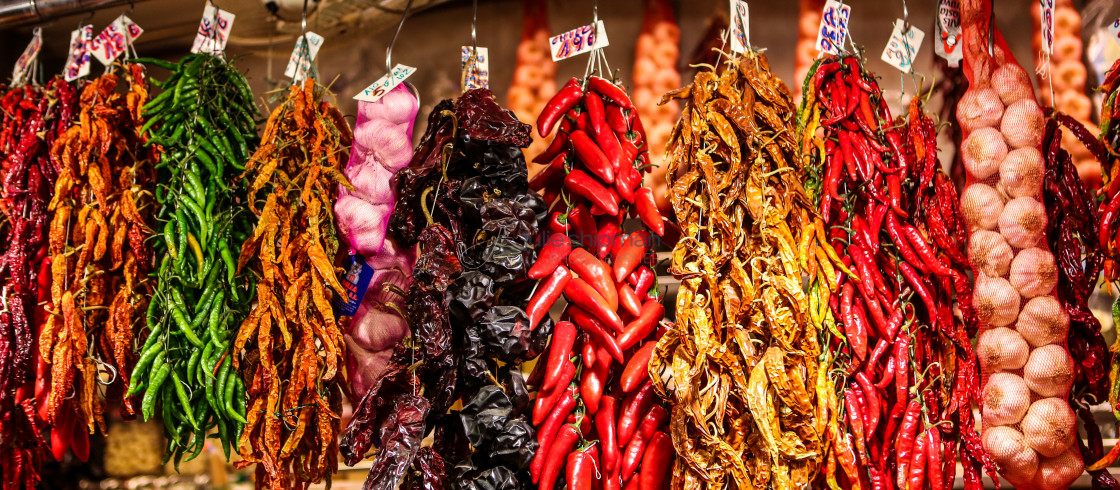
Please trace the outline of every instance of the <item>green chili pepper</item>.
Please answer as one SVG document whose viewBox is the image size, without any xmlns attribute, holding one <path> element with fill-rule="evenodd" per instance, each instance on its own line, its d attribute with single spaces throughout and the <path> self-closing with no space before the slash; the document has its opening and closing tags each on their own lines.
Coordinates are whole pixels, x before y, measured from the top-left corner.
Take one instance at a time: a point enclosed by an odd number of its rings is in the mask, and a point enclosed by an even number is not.
<svg viewBox="0 0 1120 490">
<path fill-rule="evenodd" d="M 144 420 L 146 421 L 150 419 L 154 403 L 159 391 L 171 370 L 171 366 L 164 362 L 152 377 L 147 390 L 142 400 L 142 408 L 141 412 Z"/>
</svg>

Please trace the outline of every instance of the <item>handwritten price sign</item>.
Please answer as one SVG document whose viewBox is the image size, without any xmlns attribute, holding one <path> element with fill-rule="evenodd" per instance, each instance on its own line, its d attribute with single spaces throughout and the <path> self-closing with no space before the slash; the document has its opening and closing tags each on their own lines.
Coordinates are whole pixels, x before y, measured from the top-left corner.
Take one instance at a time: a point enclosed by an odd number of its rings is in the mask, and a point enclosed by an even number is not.
<svg viewBox="0 0 1120 490">
<path fill-rule="evenodd" d="M 824 8 L 816 42 L 816 50 L 831 54 L 839 54 L 847 35 L 851 7 L 834 0 L 828 0 Z"/>
<path fill-rule="evenodd" d="M 72 31 L 68 56 L 63 72 L 64 79 L 69 82 L 88 75 L 90 68 L 90 56 L 89 47 L 92 37 L 93 25 L 85 25 L 74 31 Z"/>
<path fill-rule="evenodd" d="M 960 26 L 960 5 L 959 0 L 940 0 L 939 4 L 934 44 L 934 51 L 936 55 L 946 60 L 950 66 L 957 67 L 963 58 L 963 51 L 959 48 L 962 37 L 962 32 Z"/>
<path fill-rule="evenodd" d="M 306 78 L 311 69 L 311 65 L 323 43 L 324 37 L 312 32 L 308 32 L 297 41 L 296 46 L 292 53 L 284 73 L 287 77 L 292 78 L 294 82 L 298 82 Z"/>
<path fill-rule="evenodd" d="M 206 5 L 197 33 L 190 52 L 198 53 L 221 54 L 224 50 L 235 15 L 229 12 L 215 8 L 213 5 Z"/>
<path fill-rule="evenodd" d="M 1112 39 L 1120 45 L 1120 19 L 1116 19 L 1113 23 L 1110 24 L 1108 29 Z"/>
<path fill-rule="evenodd" d="M 913 69 L 912 64 L 924 39 L 924 33 L 916 27 L 906 25 L 902 19 L 896 19 L 891 37 L 884 49 L 882 56 L 884 61 L 905 73 L 910 73 Z"/>
<path fill-rule="evenodd" d="M 588 25 L 579 27 L 550 38 L 549 43 L 553 61 L 558 61 L 579 55 L 595 49 L 606 48 L 609 44 L 604 23 L 600 20 L 596 26 Z"/>
<path fill-rule="evenodd" d="M 471 57 L 472 47 L 466 46 L 461 46 L 462 91 L 483 88 L 489 89 L 489 63 L 488 48 L 482 47 L 478 47 L 473 58 Z"/>
<path fill-rule="evenodd" d="M 749 45 L 749 9 L 746 0 L 730 0 L 730 11 L 731 15 L 730 32 L 730 48 L 733 53 L 744 53 Z"/>
<path fill-rule="evenodd" d="M 353 97 L 356 100 L 368 102 L 375 102 L 391 90 L 405 81 L 410 76 L 416 72 L 416 68 L 403 65 L 397 63 L 390 72 Z M 480 51 L 485 48 L 479 48 Z"/>
<path fill-rule="evenodd" d="M 1053 50 L 1054 32 L 1054 0 L 1040 0 L 1041 8 L 1041 30 L 1043 49 L 1047 54 L 1052 54 Z"/>
<path fill-rule="evenodd" d="M 90 53 L 104 65 L 109 65 L 118 57 L 127 50 L 129 45 L 144 32 L 141 28 L 125 15 L 121 15 L 88 43 Z"/>
<path fill-rule="evenodd" d="M 36 27 L 33 32 L 32 39 L 14 66 L 12 78 L 14 85 L 22 85 L 27 82 L 26 78 L 30 75 L 31 69 L 38 56 L 42 46 L 42 28 Z"/>
</svg>

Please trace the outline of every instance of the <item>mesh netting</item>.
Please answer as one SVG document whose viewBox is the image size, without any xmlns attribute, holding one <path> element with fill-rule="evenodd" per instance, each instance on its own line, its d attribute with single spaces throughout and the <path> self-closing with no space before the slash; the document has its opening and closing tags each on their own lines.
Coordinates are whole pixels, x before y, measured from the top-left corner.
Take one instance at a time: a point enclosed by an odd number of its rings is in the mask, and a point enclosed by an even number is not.
<svg viewBox="0 0 1120 490">
<path fill-rule="evenodd" d="M 1043 134 L 1044 116 L 1031 88 L 1029 76 L 1014 59 L 1000 33 L 996 30 L 989 51 L 990 2 L 971 0 L 962 5 L 964 24 L 964 70 L 970 85 L 957 110 L 957 118 L 963 130 L 962 159 L 968 174 L 967 186 L 961 197 L 961 210 L 970 227 L 969 258 L 975 274 L 974 305 L 981 324 L 976 350 L 982 373 L 981 413 L 983 446 L 999 466 L 1000 473 L 1017 488 L 1047 489 L 1068 488 L 1084 467 L 1075 443 L 1078 422 L 1067 400 L 1075 366 L 1066 345 L 1070 319 L 1054 296 L 1058 270 L 1046 243 L 1047 216 L 1041 194 L 1045 164 L 1039 148 Z"/>
</svg>

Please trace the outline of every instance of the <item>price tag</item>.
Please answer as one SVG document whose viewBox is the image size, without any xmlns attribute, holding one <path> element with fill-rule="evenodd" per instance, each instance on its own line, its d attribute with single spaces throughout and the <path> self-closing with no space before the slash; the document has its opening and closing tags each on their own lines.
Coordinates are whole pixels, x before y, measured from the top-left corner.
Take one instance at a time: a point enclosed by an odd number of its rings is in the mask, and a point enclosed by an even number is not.
<svg viewBox="0 0 1120 490">
<path fill-rule="evenodd" d="M 553 61 L 558 61 L 579 55 L 595 49 L 606 48 L 609 44 L 604 22 L 600 20 L 596 26 L 590 25 L 582 26 L 553 37 L 549 39 L 550 48 Z"/>
<path fill-rule="evenodd" d="M 107 66 L 128 49 L 129 45 L 135 41 L 143 32 L 141 28 L 125 15 L 122 14 L 88 43 L 89 52 L 103 64 Z"/>
<path fill-rule="evenodd" d="M 1044 52 L 1048 54 L 1053 54 L 1054 30 L 1054 8 L 1055 4 L 1054 0 L 1040 0 L 1041 8 L 1041 27 L 1042 47 Z"/>
<path fill-rule="evenodd" d="M 839 54 L 847 35 L 851 7 L 834 0 L 828 0 L 825 5 L 822 16 L 815 45 L 817 50 L 831 54 Z"/>
<path fill-rule="evenodd" d="M 1119 44 L 1120 44 L 1120 18 L 1119 18 L 1113 22 L 1109 25 L 1108 30 L 1112 40 Z"/>
<path fill-rule="evenodd" d="M 746 0 L 730 0 L 730 11 L 731 15 L 730 30 L 730 48 L 733 53 L 744 53 L 749 46 L 749 9 Z"/>
<path fill-rule="evenodd" d="M 488 48 L 484 47 L 478 47 L 473 58 L 471 57 L 472 47 L 468 46 L 461 46 L 461 53 L 462 84 L 463 91 L 482 88 L 489 89 L 489 65 Z"/>
<path fill-rule="evenodd" d="M 90 70 L 90 56 L 89 47 L 92 37 L 93 25 L 85 25 L 76 30 L 71 33 L 69 52 L 63 73 L 64 79 L 69 82 L 88 75 Z"/>
<path fill-rule="evenodd" d="M 410 76 L 416 72 L 416 68 L 403 65 L 397 63 L 390 72 L 353 97 L 355 100 L 370 102 L 375 102 L 391 90 L 405 81 Z"/>
<path fill-rule="evenodd" d="M 346 297 L 336 296 L 332 297 L 332 306 L 336 316 L 354 316 L 358 309 L 374 274 L 375 270 L 369 266 L 361 254 L 349 255 L 347 267 L 347 273 L 340 278 L 340 282 L 346 291 Z"/>
<path fill-rule="evenodd" d="M 227 11 L 218 9 L 209 3 L 204 9 L 204 13 L 200 22 L 199 28 L 191 48 L 192 53 L 202 53 L 219 54 L 224 51 L 235 15 Z"/>
<path fill-rule="evenodd" d="M 291 78 L 296 82 L 300 81 L 306 78 L 311 69 L 311 65 L 323 43 L 324 37 L 312 32 L 308 32 L 297 41 L 296 46 L 292 53 L 284 73 L 287 77 Z"/>
<path fill-rule="evenodd" d="M 934 42 L 934 51 L 936 55 L 946 60 L 949 66 L 958 67 L 963 57 L 963 52 L 960 46 L 962 38 L 962 32 L 960 26 L 960 0 L 939 0 L 938 13 L 935 25 L 936 38 Z"/>
<path fill-rule="evenodd" d="M 924 33 L 919 29 L 911 25 L 908 29 L 902 19 L 896 19 L 890 40 L 885 47 L 882 56 L 884 61 L 905 73 L 910 73 L 913 69 L 912 64 L 924 39 Z"/>
<path fill-rule="evenodd" d="M 32 38 L 22 54 L 18 59 L 13 69 L 12 80 L 14 85 L 21 85 L 27 82 L 26 78 L 30 75 L 31 69 L 36 61 L 42 46 L 42 28 L 36 27 L 33 31 Z"/>
</svg>

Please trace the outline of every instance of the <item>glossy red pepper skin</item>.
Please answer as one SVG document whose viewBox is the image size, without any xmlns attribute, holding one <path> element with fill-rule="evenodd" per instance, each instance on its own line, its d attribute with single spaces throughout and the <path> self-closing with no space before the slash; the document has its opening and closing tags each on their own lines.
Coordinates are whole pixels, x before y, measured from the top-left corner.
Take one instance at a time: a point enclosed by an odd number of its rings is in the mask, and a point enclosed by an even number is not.
<svg viewBox="0 0 1120 490">
<path fill-rule="evenodd" d="M 918 428 L 921 423 L 921 407 L 919 399 L 915 398 L 910 401 L 895 441 L 895 450 L 898 467 L 896 482 L 900 488 L 906 488 L 907 479 L 909 475 L 909 469 L 914 443 Z"/>
<path fill-rule="evenodd" d="M 575 364 L 566 359 L 562 363 L 560 376 L 550 390 L 543 390 L 539 393 L 534 405 L 534 410 L 532 418 L 533 425 L 538 426 L 547 419 L 548 416 L 563 397 L 571 382 L 574 377 L 576 370 Z"/>
<path fill-rule="evenodd" d="M 668 419 L 668 412 L 659 405 L 653 405 L 643 417 L 638 428 L 628 442 L 622 456 L 621 474 L 624 480 L 628 480 L 633 476 L 652 437 Z"/>
<path fill-rule="evenodd" d="M 603 151 L 585 131 L 581 130 L 576 130 L 569 135 L 569 139 L 577 157 L 591 173 L 595 175 L 605 183 L 610 184 L 614 182 L 615 176 L 613 164 Z"/>
<path fill-rule="evenodd" d="M 569 268 L 592 286 L 606 302 L 608 307 L 613 310 L 617 308 L 618 302 L 617 289 L 611 275 L 610 268 L 602 261 L 583 248 L 576 248 L 569 254 L 568 261 Z"/>
<path fill-rule="evenodd" d="M 568 256 L 572 250 L 571 242 L 567 235 L 562 233 L 553 233 L 547 240 L 541 250 L 535 263 L 528 271 L 528 277 L 534 279 L 541 279 L 549 276 Z"/>
<path fill-rule="evenodd" d="M 604 348 L 595 348 L 596 353 L 594 362 L 584 366 L 587 370 L 582 376 L 580 387 L 581 398 L 589 415 L 594 415 L 598 412 L 607 381 L 609 377 L 612 358 Z"/>
<path fill-rule="evenodd" d="M 614 216 L 618 215 L 619 211 L 619 200 L 616 192 L 612 189 L 608 189 L 589 175 L 581 170 L 573 170 L 567 174 L 564 180 L 565 188 L 571 191 L 575 194 L 586 199 L 592 203 L 598 206 L 608 214 Z"/>
<path fill-rule="evenodd" d="M 612 131 L 607 125 L 605 107 L 602 98 L 596 93 L 590 91 L 583 94 L 583 106 L 586 110 L 588 114 L 590 127 L 593 135 L 599 135 Z"/>
<path fill-rule="evenodd" d="M 553 162 L 558 155 L 568 147 L 568 135 L 575 128 L 574 123 L 566 118 L 560 122 L 559 130 L 552 140 L 547 148 L 533 159 L 533 163 L 546 164 Z"/>
<path fill-rule="evenodd" d="M 630 286 L 623 282 L 624 283 L 618 283 L 618 291 L 619 303 L 627 313 L 635 317 L 639 316 L 642 302 L 639 297 Z"/>
<path fill-rule="evenodd" d="M 615 338 L 609 332 L 600 320 L 591 314 L 582 309 L 578 304 L 569 305 L 568 312 L 575 324 L 588 333 L 598 346 L 605 348 L 612 358 L 619 363 L 625 362 L 622 352 Z M 582 292 L 594 292 L 588 287 Z M 580 281 L 578 279 L 572 281 Z"/>
<path fill-rule="evenodd" d="M 949 276 L 951 272 L 948 266 L 939 259 L 926 240 L 915 227 L 908 225 L 903 225 L 902 229 L 906 236 L 910 241 L 911 245 L 923 262 L 927 269 L 937 275 L 944 276 Z"/>
<path fill-rule="evenodd" d="M 619 235 L 620 229 L 617 220 L 612 217 L 604 220 L 600 220 L 596 241 L 594 245 L 595 254 L 599 259 L 604 260 L 610 255 L 613 245 L 616 240 L 620 240 L 623 235 Z"/>
<path fill-rule="evenodd" d="M 573 451 L 580 439 L 579 431 L 574 425 L 565 424 L 560 429 L 548 452 L 539 481 L 541 489 L 553 489 L 556 481 L 567 460 L 568 455 Z"/>
<path fill-rule="evenodd" d="M 665 231 L 665 225 L 659 210 L 656 204 L 652 189 L 648 187 L 640 187 L 635 192 L 635 210 L 641 220 L 649 230 L 659 236 L 663 236 Z"/>
<path fill-rule="evenodd" d="M 634 167 L 623 164 L 616 178 L 614 188 L 622 201 L 633 203 L 636 199 L 635 191 L 641 183 L 641 175 Z"/>
<path fill-rule="evenodd" d="M 858 372 L 855 376 L 856 381 L 864 393 L 867 404 L 867 424 L 864 429 L 867 434 L 874 434 L 878 426 L 881 415 L 881 403 L 878 391 L 870 380 L 866 372 Z"/>
<path fill-rule="evenodd" d="M 620 450 L 618 442 L 616 426 L 619 412 L 618 401 L 614 396 L 606 395 L 600 399 L 599 411 L 595 416 L 594 424 L 602 447 L 601 454 L 601 460 L 604 474 L 611 474 L 618 468 L 620 460 Z"/>
<path fill-rule="evenodd" d="M 650 300 L 643 303 L 639 316 L 626 325 L 622 333 L 617 338 L 620 348 L 626 351 L 644 339 L 655 330 L 659 323 L 664 317 L 664 307 L 659 302 Z"/>
<path fill-rule="evenodd" d="M 941 440 L 940 429 L 936 426 L 928 428 L 927 435 L 928 438 L 926 450 L 927 458 L 927 465 L 926 478 L 930 483 L 931 488 L 936 489 L 942 489 L 945 484 L 941 457 L 943 449 Z"/>
<path fill-rule="evenodd" d="M 574 387 L 567 387 L 560 401 L 551 411 L 543 424 L 538 426 L 537 439 L 539 446 L 529 468 L 535 482 L 538 478 L 548 458 L 549 450 L 558 432 L 572 413 L 576 406 L 575 391 Z"/>
<path fill-rule="evenodd" d="M 603 152 L 607 159 L 611 164 L 617 182 L 618 177 L 620 176 L 625 165 L 632 165 L 626 161 L 624 152 L 621 144 L 617 136 L 611 131 L 608 130 L 601 134 L 592 133 L 592 138 Z"/>
<path fill-rule="evenodd" d="M 635 268 L 641 264 L 648 250 L 651 246 L 651 239 L 646 231 L 642 230 L 633 233 L 623 238 L 623 241 L 614 259 L 613 268 L 614 280 L 621 283 Z"/>
<path fill-rule="evenodd" d="M 567 457 L 566 472 L 567 490 L 592 490 L 598 469 L 592 452 L 598 450 L 592 446 L 584 451 L 577 450 L 571 453 Z"/>
<path fill-rule="evenodd" d="M 630 120 L 633 116 L 628 116 L 620 106 L 613 104 L 606 104 L 605 109 L 606 121 L 611 130 L 620 135 L 624 135 L 629 131 L 631 124 Z"/>
<path fill-rule="evenodd" d="M 624 109 L 633 109 L 634 107 L 632 102 L 626 93 L 624 89 L 603 78 L 596 76 L 591 76 L 588 80 L 588 89 L 595 92 L 608 99 L 616 105 Z"/>
<path fill-rule="evenodd" d="M 927 461 L 927 452 L 928 438 L 926 433 L 924 431 L 916 437 L 914 444 L 909 467 L 909 473 L 907 477 L 907 488 L 918 489 L 922 489 L 925 481 L 925 473 Z M 934 427 L 926 430 L 936 430 Z"/>
<path fill-rule="evenodd" d="M 530 324 L 530 330 L 535 329 L 545 317 L 563 292 L 572 275 L 568 269 L 561 265 L 556 267 L 552 274 L 539 285 L 529 300 L 526 309 Z"/>
<path fill-rule="evenodd" d="M 650 268 L 646 266 L 642 266 L 630 274 L 627 280 L 634 288 L 635 293 L 640 297 L 644 295 L 652 286 L 654 282 L 655 276 Z"/>
<path fill-rule="evenodd" d="M 566 321 L 556 322 L 550 341 L 548 355 L 546 360 L 547 368 L 540 390 L 544 392 L 553 389 L 561 380 L 564 369 L 571 356 L 579 332 L 573 323 Z"/>
<path fill-rule="evenodd" d="M 567 221 L 570 225 L 576 239 L 581 243 L 591 243 L 597 236 L 597 223 L 585 204 L 581 203 L 575 204 L 567 214 Z"/>
<path fill-rule="evenodd" d="M 621 387 L 625 393 L 629 393 L 635 390 L 650 379 L 649 370 L 649 363 L 658 341 L 649 341 L 644 344 L 632 355 L 631 359 L 627 362 L 620 380 Z"/>
<path fill-rule="evenodd" d="M 539 191 L 547 187 L 553 187 L 561 182 L 565 174 L 565 161 L 569 155 L 567 150 L 560 152 L 551 159 L 547 161 L 547 165 L 532 178 L 529 181 L 530 190 Z"/>
<path fill-rule="evenodd" d="M 622 411 L 619 417 L 617 434 L 619 446 L 622 447 L 626 446 L 635 433 L 641 420 L 640 417 L 646 414 L 655 400 L 656 394 L 653 390 L 652 382 L 647 382 L 636 392 L 628 397 L 628 400 L 623 404 Z"/>
<path fill-rule="evenodd" d="M 538 135 L 544 137 L 551 133 L 556 122 L 571 109 L 579 104 L 582 98 L 583 91 L 578 79 L 573 77 L 553 96 L 542 111 L 537 120 Z"/>
<path fill-rule="evenodd" d="M 840 309 L 841 317 L 844 322 L 845 334 L 846 335 L 855 357 L 861 361 L 867 359 L 867 331 L 864 329 L 865 325 L 858 324 L 853 318 L 852 311 L 852 301 L 855 292 L 851 282 L 846 282 L 843 287 L 840 303 Z"/>
<path fill-rule="evenodd" d="M 668 488 L 675 455 L 672 438 L 668 433 L 659 430 L 651 437 L 647 448 L 641 462 L 640 481 L 639 490 L 662 490 Z"/>
</svg>

